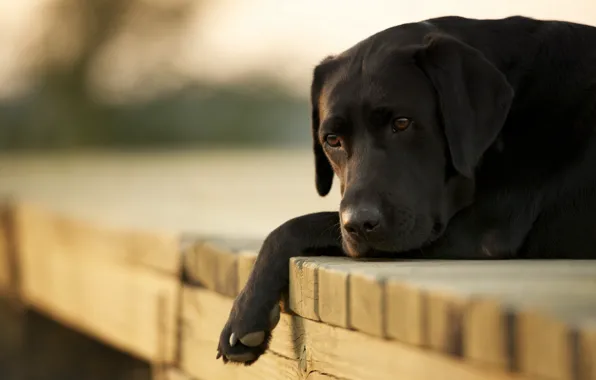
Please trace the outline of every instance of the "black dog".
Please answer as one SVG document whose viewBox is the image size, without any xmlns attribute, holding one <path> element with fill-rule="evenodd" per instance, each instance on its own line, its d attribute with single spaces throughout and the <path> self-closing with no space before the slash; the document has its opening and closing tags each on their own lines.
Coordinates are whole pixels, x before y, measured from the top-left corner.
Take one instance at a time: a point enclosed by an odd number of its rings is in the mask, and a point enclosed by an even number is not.
<svg viewBox="0 0 596 380">
<path fill-rule="evenodd" d="M 266 238 L 249 281 L 236 300 L 220 339 L 217 355 L 227 361 L 252 364 L 266 349 L 276 321 L 276 305 L 288 282 L 288 258 L 300 255 L 348 255 L 354 257 L 384 257 L 461 259 L 566 258 L 596 258 L 596 28 L 579 24 L 514 17 L 498 20 L 480 20 L 446 17 L 390 28 L 368 38 L 338 56 L 329 57 L 315 68 L 312 86 L 312 128 L 318 193 L 324 197 L 330 190 L 334 173 L 339 177 L 342 196 L 339 212 L 325 212 L 302 216 L 284 223 Z"/>
</svg>

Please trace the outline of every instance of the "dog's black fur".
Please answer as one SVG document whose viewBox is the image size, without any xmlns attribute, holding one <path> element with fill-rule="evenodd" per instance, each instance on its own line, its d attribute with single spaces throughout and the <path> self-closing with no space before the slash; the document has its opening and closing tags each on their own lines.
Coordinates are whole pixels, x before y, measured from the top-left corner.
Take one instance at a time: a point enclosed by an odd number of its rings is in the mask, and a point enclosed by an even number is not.
<svg viewBox="0 0 596 380">
<path fill-rule="evenodd" d="M 252 363 L 267 349 L 271 328 L 268 316 L 288 284 L 288 258 L 300 255 L 347 255 L 358 257 L 434 258 L 449 259 L 596 258 L 596 28 L 584 25 L 517 17 L 495 20 L 479 20 L 456 17 L 445 17 L 393 27 L 374 35 L 341 54 L 326 59 L 315 68 L 312 86 L 312 123 L 317 191 L 322 197 L 330 191 L 334 174 L 340 179 L 342 198 L 339 212 L 325 212 L 296 217 L 277 228 L 265 240 L 248 283 L 235 302 L 221 336 L 218 351 L 225 361 Z M 229 346 L 231 332 L 240 337 L 255 331 L 266 331 L 266 340 L 255 348 L 240 343 Z"/>
</svg>

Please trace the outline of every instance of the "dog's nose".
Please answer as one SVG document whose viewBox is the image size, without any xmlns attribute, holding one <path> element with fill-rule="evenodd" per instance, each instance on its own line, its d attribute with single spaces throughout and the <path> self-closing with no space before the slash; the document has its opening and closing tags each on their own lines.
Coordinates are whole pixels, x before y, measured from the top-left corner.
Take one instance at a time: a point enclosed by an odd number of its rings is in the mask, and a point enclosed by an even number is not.
<svg viewBox="0 0 596 380">
<path fill-rule="evenodd" d="M 348 208 L 342 212 L 342 221 L 344 229 L 352 236 L 366 238 L 369 234 L 378 229 L 381 222 L 381 214 L 379 209 L 374 207 L 361 207 L 357 208 Z"/>
</svg>

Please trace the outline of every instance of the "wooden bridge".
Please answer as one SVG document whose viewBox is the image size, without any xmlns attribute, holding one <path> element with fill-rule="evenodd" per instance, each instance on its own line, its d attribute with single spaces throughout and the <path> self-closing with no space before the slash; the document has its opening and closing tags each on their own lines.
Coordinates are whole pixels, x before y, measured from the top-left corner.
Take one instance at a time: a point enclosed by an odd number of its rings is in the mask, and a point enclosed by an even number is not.
<svg viewBox="0 0 596 380">
<path fill-rule="evenodd" d="M 233 379 L 292 379 L 525 380 L 596 380 L 596 261 L 540 261 L 474 262 L 422 261 L 410 262 L 356 261 L 345 258 L 294 258 L 289 265 L 291 283 L 288 296 L 282 303 L 285 311 L 274 334 L 270 350 L 251 367 L 224 365 L 215 358 L 218 337 L 234 300 L 252 268 L 263 234 L 288 217 L 329 206 L 338 199 L 303 201 L 314 194 L 308 154 L 257 165 L 249 159 L 229 158 L 227 162 L 201 155 L 196 168 L 162 156 L 149 165 L 120 159 L 113 162 L 38 160 L 0 161 L 3 167 L 1 191 L 14 197 L 2 203 L 0 245 L 0 292 L 4 300 L 38 313 L 147 364 L 154 379 L 228 380 Z"/>
</svg>

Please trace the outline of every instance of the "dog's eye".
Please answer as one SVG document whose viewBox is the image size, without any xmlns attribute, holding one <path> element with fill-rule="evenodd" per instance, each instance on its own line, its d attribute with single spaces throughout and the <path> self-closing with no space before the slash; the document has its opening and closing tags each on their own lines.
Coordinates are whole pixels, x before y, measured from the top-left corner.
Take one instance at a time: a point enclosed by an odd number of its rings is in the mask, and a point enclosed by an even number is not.
<svg viewBox="0 0 596 380">
<path fill-rule="evenodd" d="M 339 136 L 334 134 L 328 134 L 325 138 L 325 140 L 326 144 L 330 146 L 335 148 L 341 146 L 341 140 Z"/>
<path fill-rule="evenodd" d="M 396 118 L 393 122 L 392 128 L 393 132 L 397 132 L 406 130 L 407 129 L 411 126 L 412 122 L 410 119 L 403 117 L 399 117 L 401 118 Z"/>
</svg>

